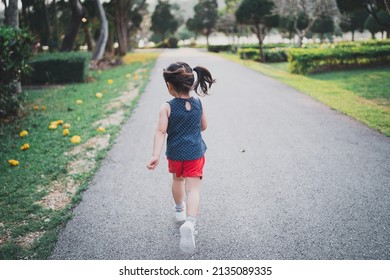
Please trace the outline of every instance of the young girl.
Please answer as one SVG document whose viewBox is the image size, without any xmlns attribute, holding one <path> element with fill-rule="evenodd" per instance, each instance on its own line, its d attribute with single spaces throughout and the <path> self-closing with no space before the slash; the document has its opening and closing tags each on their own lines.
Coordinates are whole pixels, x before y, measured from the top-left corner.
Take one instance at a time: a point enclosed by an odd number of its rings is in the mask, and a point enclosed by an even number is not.
<svg viewBox="0 0 390 280">
<path fill-rule="evenodd" d="M 200 189 L 200 181 L 203 175 L 203 168 L 205 161 L 204 154 L 207 148 L 200 133 L 207 128 L 207 120 L 200 99 L 189 96 L 192 89 L 200 96 L 208 95 L 208 90 L 215 81 L 207 69 L 199 66 L 193 69 L 186 63 L 182 62 L 178 62 L 170 65 L 163 73 L 168 91 L 174 98 L 161 106 L 159 114 L 159 118 L 154 138 L 153 155 L 147 166 L 148 169 L 153 170 L 157 167 L 165 139 L 165 134 L 168 134 L 166 155 L 168 160 L 168 166 L 169 172 L 173 174 L 172 192 L 175 203 L 175 213 L 177 221 L 186 221 L 180 228 L 181 239 L 180 240 L 180 247 L 183 252 L 190 253 L 194 252 L 195 248 L 194 232 L 195 224 L 199 209 Z M 197 72 L 197 78 L 195 83 L 194 72 Z M 184 202 L 184 195 L 186 195 L 186 202 Z"/>
</svg>

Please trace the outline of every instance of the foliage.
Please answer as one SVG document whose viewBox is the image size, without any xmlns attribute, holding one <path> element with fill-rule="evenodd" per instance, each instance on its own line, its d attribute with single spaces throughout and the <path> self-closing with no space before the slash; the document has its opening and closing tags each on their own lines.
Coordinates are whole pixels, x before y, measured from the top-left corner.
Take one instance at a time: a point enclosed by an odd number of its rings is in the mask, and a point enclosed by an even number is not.
<svg viewBox="0 0 390 280">
<path fill-rule="evenodd" d="M 159 0 L 159 1 L 152 16 L 152 24 L 150 29 L 155 33 L 162 36 L 162 41 L 164 41 L 166 36 L 170 33 L 172 33 L 172 34 L 177 30 L 178 26 L 178 22 L 174 17 L 171 12 L 172 7 L 170 3 L 168 2 Z"/>
<path fill-rule="evenodd" d="M 323 40 L 325 34 L 328 33 L 333 33 L 334 31 L 335 26 L 333 18 L 329 16 L 320 16 L 314 23 L 311 30 L 314 33 L 316 33 L 320 35 L 321 40 Z"/>
<path fill-rule="evenodd" d="M 175 37 L 170 37 L 167 42 L 167 47 L 170 48 L 178 48 L 178 39 Z"/>
<path fill-rule="evenodd" d="M 88 72 L 94 78 L 93 82 L 30 90 L 25 106 L 28 113 L 26 117 L 7 124 L 0 121 L 0 176 L 1 180 L 0 197 L 0 259 L 44 259 L 48 258 L 55 243 L 58 232 L 70 216 L 70 210 L 80 199 L 81 192 L 87 188 L 97 168 L 120 131 L 121 123 L 129 116 L 148 81 L 148 77 L 158 53 L 132 53 L 125 56 L 123 60 L 128 64 L 106 70 Z M 71 138 L 76 135 L 80 136 L 81 144 L 71 144 Z M 10 166 L 7 160 L 13 158 L 21 163 L 17 166 Z M 49 130 L 48 125 L 55 120 L 58 125 L 57 129 Z M 31 147 L 23 152 L 19 147 L 28 142 Z M 69 135 L 63 135 L 63 128 L 70 126 Z M 25 130 L 29 133 L 21 139 L 20 130 Z M 83 100 L 81 104 L 75 103 L 78 99 Z M 98 98 L 97 92 L 101 92 L 102 98 Z M 102 129 L 96 130 L 102 126 L 106 129 Z M 118 111 L 122 117 L 118 118 Z"/>
<path fill-rule="evenodd" d="M 209 45 L 208 47 L 208 51 L 211 52 L 219 53 L 220 52 L 232 52 L 230 51 L 234 50 L 232 45 Z"/>
<path fill-rule="evenodd" d="M 68 52 L 64 53 L 60 53 L 46 53 L 40 54 L 33 58 L 28 62 L 33 69 L 31 76 L 28 81 L 34 84 L 59 83 L 64 83 L 85 82 L 88 65 L 91 58 L 91 54 L 82 52 Z"/>
<path fill-rule="evenodd" d="M 191 31 L 196 32 L 194 33 L 205 35 L 207 40 L 207 46 L 208 44 L 208 38 L 212 31 L 215 27 L 217 22 L 218 16 L 218 10 L 217 12 L 218 5 L 216 0 L 200 0 L 198 4 L 194 8 L 195 13 L 193 18 L 190 18 L 187 22 L 187 28 Z"/>
<path fill-rule="evenodd" d="M 21 96 L 17 91 L 17 84 L 22 76 L 28 73 L 29 68 L 26 62 L 28 58 L 32 55 L 32 44 L 33 38 L 27 31 L 13 28 L 0 26 L 0 116 L 2 116 L 15 113 L 20 107 L 20 100 Z"/>
<path fill-rule="evenodd" d="M 252 31 L 256 34 L 259 42 L 259 54 L 260 52 L 259 60 L 261 61 L 263 58 L 262 47 L 263 41 L 265 38 L 266 34 L 271 27 L 277 27 L 279 18 L 273 14 L 274 2 L 269 0 L 243 0 L 235 13 L 238 23 L 251 26 Z"/>
<path fill-rule="evenodd" d="M 380 47 L 376 46 L 365 46 L 345 48 L 329 48 L 323 49 L 319 48 L 315 49 L 290 49 L 288 56 L 290 72 L 303 74 L 315 71 L 334 69 L 338 69 L 352 66 L 357 67 L 365 65 L 373 65 L 378 64 L 382 65 L 390 62 L 390 45 L 385 45 Z"/>
<path fill-rule="evenodd" d="M 287 60 L 287 49 L 283 48 L 271 48 L 267 49 L 264 49 L 263 53 L 264 57 L 264 61 L 263 62 L 269 63 L 282 62 L 286 62 Z M 241 47 L 238 51 L 239 56 L 241 59 L 245 59 L 257 61 L 259 60 L 259 49 L 247 48 L 241 49 Z"/>
</svg>

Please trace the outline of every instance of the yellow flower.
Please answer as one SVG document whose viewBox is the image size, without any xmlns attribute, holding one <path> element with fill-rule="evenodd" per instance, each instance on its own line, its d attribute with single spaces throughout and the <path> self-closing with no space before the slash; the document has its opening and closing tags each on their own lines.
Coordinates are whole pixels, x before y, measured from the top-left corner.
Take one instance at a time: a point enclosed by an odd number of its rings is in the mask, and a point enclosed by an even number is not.
<svg viewBox="0 0 390 280">
<path fill-rule="evenodd" d="M 56 122 L 52 122 L 49 126 L 48 129 L 52 130 L 57 129 L 57 123 Z"/>
<path fill-rule="evenodd" d="M 64 123 L 66 124 L 63 124 L 63 128 L 68 129 L 72 126 L 68 123 Z"/>
<path fill-rule="evenodd" d="M 76 104 L 82 104 L 83 102 L 83 100 L 79 99 L 80 100 L 76 100 Z"/>
<path fill-rule="evenodd" d="M 25 130 L 24 130 L 20 132 L 20 137 L 24 137 L 28 135 L 28 132 Z"/>
<path fill-rule="evenodd" d="M 75 144 L 80 143 L 81 139 L 80 136 L 76 136 L 78 135 L 74 136 L 71 138 L 71 142 Z"/>
<path fill-rule="evenodd" d="M 104 127 L 98 127 L 97 130 L 99 132 L 105 132 L 106 131 Z"/>
<path fill-rule="evenodd" d="M 63 120 L 57 120 L 56 123 L 58 125 L 62 125 L 63 124 Z"/>
<path fill-rule="evenodd" d="M 25 150 L 29 149 L 30 147 L 31 146 L 27 143 L 26 143 L 20 147 L 20 150 L 24 151 Z"/>
<path fill-rule="evenodd" d="M 127 79 L 128 78 L 132 77 L 131 76 L 130 72 L 129 74 L 126 74 Z"/>
<path fill-rule="evenodd" d="M 12 159 L 10 160 L 8 160 L 8 161 L 11 166 L 15 166 L 19 165 L 19 161 Z"/>
<path fill-rule="evenodd" d="M 106 82 L 109 84 L 113 84 L 113 80 L 111 79 L 110 79 Z"/>
<path fill-rule="evenodd" d="M 138 80 L 139 76 L 137 75 L 136 74 L 133 78 L 134 80 Z"/>
<path fill-rule="evenodd" d="M 33 107 L 34 110 L 39 110 L 39 106 L 36 105 L 34 106 Z"/>
<path fill-rule="evenodd" d="M 42 111 L 43 110 L 46 110 L 46 106 L 42 105 L 44 106 L 41 106 Z"/>
<path fill-rule="evenodd" d="M 99 92 L 97 93 L 96 94 L 97 99 L 98 98 L 102 98 L 103 96 L 103 94 Z"/>
<path fill-rule="evenodd" d="M 63 131 L 63 135 L 65 136 L 69 134 L 69 129 L 65 128 Z"/>
</svg>

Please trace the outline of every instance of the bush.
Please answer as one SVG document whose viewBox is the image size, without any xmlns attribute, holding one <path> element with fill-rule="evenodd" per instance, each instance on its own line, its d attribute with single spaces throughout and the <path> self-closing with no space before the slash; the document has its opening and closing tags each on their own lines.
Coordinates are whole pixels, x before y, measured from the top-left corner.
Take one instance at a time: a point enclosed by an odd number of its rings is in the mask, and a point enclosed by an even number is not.
<svg viewBox="0 0 390 280">
<path fill-rule="evenodd" d="M 287 57 L 288 59 L 287 53 L 287 49 L 281 48 L 273 48 L 271 49 L 267 49 L 263 50 L 263 51 L 265 62 L 271 63 L 282 62 L 287 62 Z"/>
<path fill-rule="evenodd" d="M 238 54 L 241 59 L 258 60 L 259 58 L 259 51 L 260 50 L 251 48 L 241 49 L 242 48 L 238 49 Z"/>
<path fill-rule="evenodd" d="M 390 45 L 374 46 L 365 45 L 367 46 L 353 47 L 347 48 L 347 47 L 320 49 L 290 49 L 288 54 L 289 68 L 292 73 L 305 74 L 305 73 L 316 72 L 331 69 L 339 69 L 353 66 L 372 65 L 381 65 L 390 63 Z"/>
<path fill-rule="evenodd" d="M 232 45 L 209 45 L 208 47 L 208 51 L 211 52 L 219 53 L 220 52 L 235 52 L 235 51 Z"/>
<path fill-rule="evenodd" d="M 275 62 L 286 62 L 287 60 L 287 56 L 286 49 L 283 49 L 276 48 L 272 49 L 263 49 L 264 62 L 270 63 Z M 259 50 L 257 49 L 251 49 L 247 48 L 249 49 L 239 49 L 238 53 L 241 59 L 246 59 L 258 61 L 259 59 Z"/>
<path fill-rule="evenodd" d="M 167 42 L 167 47 L 170 48 L 178 48 L 178 39 L 175 37 L 170 37 Z"/>
<path fill-rule="evenodd" d="M 27 31 L 8 27 L 0 26 L 0 116 L 14 114 L 21 106 L 21 96 L 17 91 L 17 86 L 22 76 L 28 73 L 28 66 L 26 61 L 32 54 L 32 36 Z"/>
<path fill-rule="evenodd" d="M 30 60 L 29 63 L 33 69 L 31 76 L 26 82 L 34 84 L 42 84 L 83 82 L 86 78 L 88 67 L 91 57 L 91 53 L 77 52 L 62 52 L 58 53 L 47 53 L 38 55 Z"/>
</svg>

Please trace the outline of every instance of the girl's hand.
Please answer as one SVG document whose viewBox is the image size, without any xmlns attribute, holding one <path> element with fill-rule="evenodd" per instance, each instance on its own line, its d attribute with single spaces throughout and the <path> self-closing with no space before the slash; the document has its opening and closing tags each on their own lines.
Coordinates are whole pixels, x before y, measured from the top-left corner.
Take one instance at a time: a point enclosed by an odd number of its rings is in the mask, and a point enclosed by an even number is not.
<svg viewBox="0 0 390 280">
<path fill-rule="evenodd" d="M 151 170 L 155 170 L 159 163 L 159 158 L 155 156 L 153 156 L 149 162 L 147 166 L 148 169 Z"/>
</svg>

